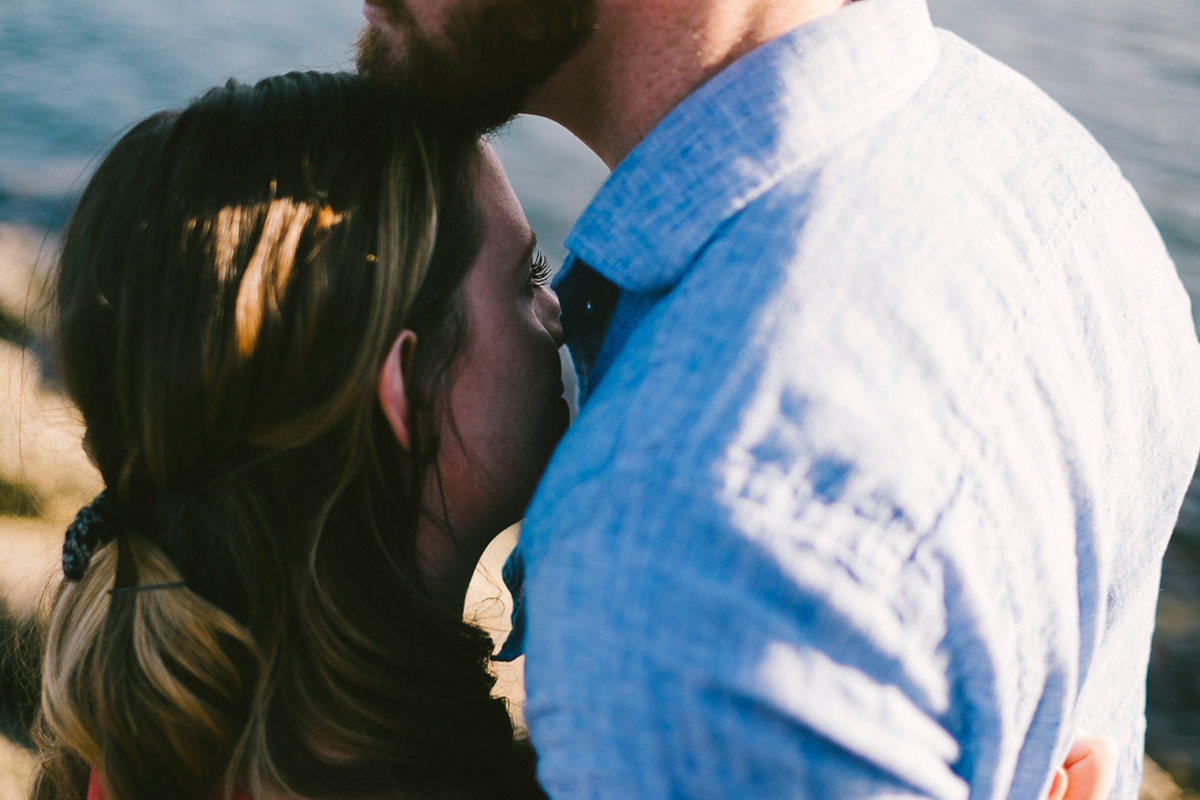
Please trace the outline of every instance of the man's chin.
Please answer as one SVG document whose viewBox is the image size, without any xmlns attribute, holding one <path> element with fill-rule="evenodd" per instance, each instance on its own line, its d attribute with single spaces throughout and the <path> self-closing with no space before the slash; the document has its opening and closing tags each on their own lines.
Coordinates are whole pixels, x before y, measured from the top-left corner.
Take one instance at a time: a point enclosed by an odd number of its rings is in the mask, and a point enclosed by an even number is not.
<svg viewBox="0 0 1200 800">
<path fill-rule="evenodd" d="M 358 43 L 357 66 L 363 78 L 386 94 L 404 110 L 428 128 L 461 135 L 479 135 L 503 125 L 520 110 L 520 102 L 478 92 L 487 82 L 472 82 L 452 58 L 436 50 L 416 33 L 371 25 L 364 29 Z"/>
</svg>

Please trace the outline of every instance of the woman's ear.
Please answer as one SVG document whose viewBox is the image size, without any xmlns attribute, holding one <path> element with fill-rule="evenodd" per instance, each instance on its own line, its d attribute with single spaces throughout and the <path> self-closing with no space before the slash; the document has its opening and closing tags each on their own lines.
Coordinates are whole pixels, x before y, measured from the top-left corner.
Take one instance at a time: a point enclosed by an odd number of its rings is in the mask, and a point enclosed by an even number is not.
<svg viewBox="0 0 1200 800">
<path fill-rule="evenodd" d="M 399 335 L 394 342 L 379 372 L 377 388 L 378 398 L 382 409 L 390 424 L 398 443 L 406 450 L 411 450 L 412 444 L 410 409 L 407 392 L 417 337 L 413 331 L 405 329 Z"/>
</svg>

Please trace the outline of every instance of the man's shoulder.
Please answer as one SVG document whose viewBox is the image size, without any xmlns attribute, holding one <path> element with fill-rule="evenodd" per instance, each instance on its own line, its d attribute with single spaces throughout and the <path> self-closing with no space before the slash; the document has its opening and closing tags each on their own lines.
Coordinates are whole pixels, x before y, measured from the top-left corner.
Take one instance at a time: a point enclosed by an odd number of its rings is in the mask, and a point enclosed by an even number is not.
<svg viewBox="0 0 1200 800">
<path fill-rule="evenodd" d="M 1100 193 L 1124 192 L 1119 168 L 1084 126 L 1027 78 L 947 31 L 938 31 L 939 56 L 933 71 L 915 92 L 888 115 L 808 159 L 801 159 L 778 171 L 776 181 L 721 229 L 714 231 L 714 239 L 759 235 L 766 229 L 803 233 L 827 233 L 844 245 L 840 260 L 844 264 L 859 252 L 858 244 L 874 244 L 877 250 L 922 241 L 932 244 L 978 241 L 997 236 L 1023 237 L 1029 246 L 1052 249 L 1074 220 Z M 1137 222 L 1149 219 L 1135 194 L 1126 192 L 1122 199 Z M 765 255 L 804 256 L 804 247 L 788 253 L 786 247 L 760 249 Z"/>
<path fill-rule="evenodd" d="M 1016 461 L 1021 440 L 1054 451 L 1057 412 L 1127 428 L 1132 420 L 1108 416 L 1092 400 L 1111 385 L 1132 385 L 1144 377 L 1128 359 L 1089 360 L 1100 340 L 1174 336 L 1172 346 L 1130 357 L 1165 374 L 1194 356 L 1194 336 L 1188 341 L 1186 298 L 1144 208 L 1107 155 L 1078 123 L 1028 81 L 950 34 L 942 33 L 940 61 L 923 87 L 887 117 L 818 157 L 797 163 L 717 229 L 676 283 L 638 324 L 553 462 L 532 514 L 566 531 L 577 512 L 595 523 L 595 505 L 619 498 L 630 514 L 652 514 L 678 500 L 678 507 L 775 516 L 781 524 L 838 509 L 885 526 L 902 519 L 915 530 L 929 530 L 961 487 L 960 475 L 975 469 L 981 437 Z M 1103 330 L 1080 314 L 1080 303 L 1111 303 L 1124 296 L 1126 328 Z M 1041 404 L 1039 423 L 1015 406 L 994 405 L 1040 385 L 1062 393 Z M 825 518 L 806 529 L 815 535 L 837 527 Z"/>
</svg>

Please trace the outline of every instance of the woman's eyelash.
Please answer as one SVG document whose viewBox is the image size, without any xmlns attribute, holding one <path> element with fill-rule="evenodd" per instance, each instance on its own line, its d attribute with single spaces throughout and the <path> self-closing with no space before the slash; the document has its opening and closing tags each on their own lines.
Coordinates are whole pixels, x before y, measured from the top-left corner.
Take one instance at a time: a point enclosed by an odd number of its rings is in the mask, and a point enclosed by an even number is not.
<svg viewBox="0 0 1200 800">
<path fill-rule="evenodd" d="M 551 276 L 551 269 L 548 258 L 539 250 L 534 252 L 531 260 L 530 273 L 530 283 L 536 286 L 545 286 L 549 284 Z"/>
</svg>

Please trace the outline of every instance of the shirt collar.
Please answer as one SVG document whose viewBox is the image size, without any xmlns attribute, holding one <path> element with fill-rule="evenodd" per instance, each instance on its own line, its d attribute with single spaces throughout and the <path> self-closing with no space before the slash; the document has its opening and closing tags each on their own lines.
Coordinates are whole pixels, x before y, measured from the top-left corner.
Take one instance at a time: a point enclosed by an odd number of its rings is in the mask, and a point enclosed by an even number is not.
<svg viewBox="0 0 1200 800">
<path fill-rule="evenodd" d="M 616 169 L 574 227 L 565 244 L 571 252 L 621 288 L 641 292 L 667 289 L 677 281 L 720 224 L 764 193 L 786 173 L 815 158 L 887 115 L 911 96 L 930 74 L 938 57 L 938 43 L 925 0 L 860 0 L 757 48 L 709 80 L 669 113 Z"/>
</svg>

